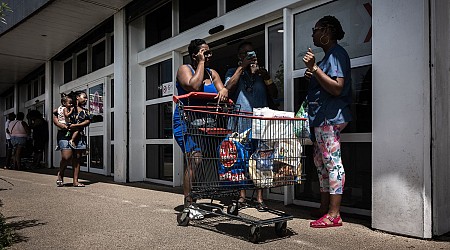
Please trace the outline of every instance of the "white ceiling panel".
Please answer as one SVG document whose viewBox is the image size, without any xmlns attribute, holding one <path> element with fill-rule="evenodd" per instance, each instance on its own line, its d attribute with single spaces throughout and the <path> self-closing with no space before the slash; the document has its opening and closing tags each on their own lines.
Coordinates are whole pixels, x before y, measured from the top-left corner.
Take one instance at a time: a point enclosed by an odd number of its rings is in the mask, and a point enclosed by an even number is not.
<svg viewBox="0 0 450 250">
<path fill-rule="evenodd" d="M 4 90 L 5 86 L 9 86 L 20 80 L 83 35 L 122 8 L 132 0 L 56 0 L 12 29 L 0 35 L 0 95 Z"/>
</svg>

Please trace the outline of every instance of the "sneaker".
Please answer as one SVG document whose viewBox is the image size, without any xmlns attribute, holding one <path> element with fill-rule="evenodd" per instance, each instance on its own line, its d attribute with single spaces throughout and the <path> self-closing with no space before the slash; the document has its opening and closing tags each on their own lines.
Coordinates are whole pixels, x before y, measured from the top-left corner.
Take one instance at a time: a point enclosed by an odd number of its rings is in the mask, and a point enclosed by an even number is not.
<svg viewBox="0 0 450 250">
<path fill-rule="evenodd" d="M 204 215 L 197 209 L 199 208 L 192 205 L 190 205 L 189 208 L 189 218 L 193 220 L 199 220 L 204 219 Z"/>
<path fill-rule="evenodd" d="M 268 208 L 265 204 L 264 202 L 258 202 L 256 205 L 256 209 L 260 212 L 264 212 L 268 210 Z"/>
</svg>

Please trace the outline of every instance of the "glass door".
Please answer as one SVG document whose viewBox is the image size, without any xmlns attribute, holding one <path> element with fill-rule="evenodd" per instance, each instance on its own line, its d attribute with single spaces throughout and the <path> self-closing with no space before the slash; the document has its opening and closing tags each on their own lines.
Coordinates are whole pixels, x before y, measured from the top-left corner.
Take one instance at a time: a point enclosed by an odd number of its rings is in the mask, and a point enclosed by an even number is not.
<svg viewBox="0 0 450 250">
<path fill-rule="evenodd" d="M 87 137 L 87 145 L 88 147 L 86 153 L 82 158 L 81 163 L 81 171 L 96 173 L 106 175 L 107 173 L 105 158 L 106 150 L 106 139 L 105 135 L 104 110 L 105 97 L 104 84 L 105 80 L 103 78 L 90 83 L 80 88 L 74 89 L 71 91 L 84 91 L 87 95 L 88 100 L 85 108 L 89 110 L 91 117 L 91 123 L 84 131 Z"/>
<path fill-rule="evenodd" d="M 106 151 L 105 148 L 105 136 L 104 121 L 104 98 L 105 94 L 104 87 L 104 81 L 100 81 L 88 85 L 88 91 L 87 89 L 88 98 L 88 102 L 87 107 L 91 115 L 91 123 L 88 129 L 88 148 L 87 152 L 88 170 L 90 172 L 102 174 L 106 174 L 106 164 L 104 160 L 105 158 L 104 156 Z"/>
<path fill-rule="evenodd" d="M 154 182 L 169 185 L 173 183 L 173 170 L 174 166 L 173 161 L 172 111 L 172 96 L 174 92 L 173 71 L 172 59 L 171 58 L 146 66 L 146 77 L 145 128 L 145 158 L 146 165 L 145 172 L 145 179 Z"/>
</svg>

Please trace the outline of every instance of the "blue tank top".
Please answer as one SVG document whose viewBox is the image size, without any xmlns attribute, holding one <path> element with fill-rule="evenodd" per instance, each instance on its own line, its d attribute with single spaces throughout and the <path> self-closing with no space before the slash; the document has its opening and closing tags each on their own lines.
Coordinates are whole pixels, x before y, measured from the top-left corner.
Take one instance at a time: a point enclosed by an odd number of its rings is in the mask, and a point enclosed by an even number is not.
<svg viewBox="0 0 450 250">
<path fill-rule="evenodd" d="M 211 69 L 207 68 L 206 69 L 209 74 L 211 83 L 212 84 L 204 85 L 203 86 L 203 90 L 200 92 L 213 93 L 218 93 L 217 89 L 215 87 L 212 77 L 212 73 Z M 177 80 L 176 82 L 176 86 L 178 93 L 178 95 L 182 95 L 187 94 L 191 91 L 186 91 Z M 193 76 L 195 73 L 195 72 L 191 65 L 187 64 L 187 66 L 191 69 Z"/>
<path fill-rule="evenodd" d="M 203 91 L 201 92 L 212 93 L 218 93 L 217 89 L 215 87 L 214 83 L 212 79 L 212 73 L 210 69 L 206 68 L 209 74 L 210 78 L 211 84 L 205 85 L 203 85 Z M 174 128 L 179 126 L 180 124 L 180 119 L 178 105 L 175 108 L 174 112 L 173 119 Z M 186 90 L 182 88 L 181 84 L 180 84 L 177 79 L 176 83 L 176 87 L 178 92 L 178 95 L 182 95 L 187 94 L 191 91 L 186 91 Z M 207 102 L 210 102 L 210 100 L 203 101 L 205 102 L 194 100 L 196 101 L 191 101 L 190 100 L 189 105 L 206 105 Z M 191 70 L 194 76 L 195 72 L 191 65 L 187 65 Z M 183 103 L 187 105 L 187 103 L 182 100 L 181 100 Z"/>
</svg>

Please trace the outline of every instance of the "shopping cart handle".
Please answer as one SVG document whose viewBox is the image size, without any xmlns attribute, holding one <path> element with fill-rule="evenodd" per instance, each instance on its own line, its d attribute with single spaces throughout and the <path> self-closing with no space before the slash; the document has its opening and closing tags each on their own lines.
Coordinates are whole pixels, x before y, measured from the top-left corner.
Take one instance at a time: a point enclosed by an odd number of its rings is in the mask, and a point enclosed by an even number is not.
<svg viewBox="0 0 450 250">
<path fill-rule="evenodd" d="M 208 100 L 212 100 L 218 95 L 215 93 L 197 92 L 190 92 L 190 93 L 178 96 L 173 96 L 173 101 L 176 103 L 180 102 L 181 99 L 199 99 Z M 233 103 L 230 98 L 228 101 L 229 103 Z"/>
</svg>

